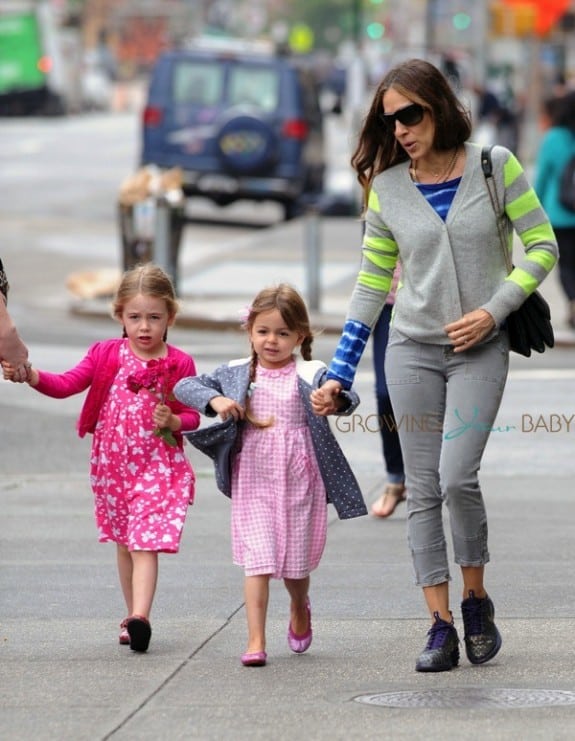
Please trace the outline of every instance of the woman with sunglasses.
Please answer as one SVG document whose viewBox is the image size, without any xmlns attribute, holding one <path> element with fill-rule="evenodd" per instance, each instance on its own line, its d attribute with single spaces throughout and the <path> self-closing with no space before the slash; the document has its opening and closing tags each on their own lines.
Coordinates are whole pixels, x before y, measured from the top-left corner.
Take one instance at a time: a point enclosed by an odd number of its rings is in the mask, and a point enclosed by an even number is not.
<svg viewBox="0 0 575 741">
<path fill-rule="evenodd" d="M 454 559 L 462 573 L 461 608 L 466 655 L 473 665 L 491 660 L 501 648 L 501 637 L 494 621 L 494 606 L 484 586 L 484 568 L 489 560 L 486 512 L 478 477 L 481 459 L 501 401 L 507 376 L 509 345 L 504 321 L 545 278 L 557 260 L 557 245 L 550 223 L 514 154 L 499 145 L 492 150 L 493 173 L 502 206 L 501 218 L 511 250 L 513 229 L 523 243 L 525 254 L 508 278 L 495 218 L 481 165 L 481 146 L 468 142 L 472 129 L 470 117 L 441 72 L 428 62 L 412 58 L 390 70 L 376 90 L 351 160 L 365 197 L 365 227 L 361 265 L 340 340 L 323 387 L 313 392 L 312 403 L 317 414 L 330 413 L 338 392 L 351 386 L 360 358 L 385 301 L 398 259 L 402 265 L 402 280 L 397 292 L 385 364 L 386 378 L 398 426 L 406 476 L 408 536 L 416 583 L 421 587 L 431 619 L 426 645 L 416 661 L 416 671 L 435 672 L 453 669 L 459 663 L 459 641 L 449 602 L 450 573 L 442 517 L 443 501 L 449 510 Z"/>
</svg>

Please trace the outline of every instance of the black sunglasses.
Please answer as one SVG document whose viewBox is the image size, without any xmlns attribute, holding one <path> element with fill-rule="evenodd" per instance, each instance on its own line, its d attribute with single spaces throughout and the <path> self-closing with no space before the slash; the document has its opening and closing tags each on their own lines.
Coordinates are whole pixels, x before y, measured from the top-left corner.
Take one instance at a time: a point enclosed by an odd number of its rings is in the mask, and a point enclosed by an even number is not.
<svg viewBox="0 0 575 741">
<path fill-rule="evenodd" d="M 420 123 L 424 116 L 425 110 L 423 106 L 417 103 L 414 103 L 400 109 L 394 113 L 388 114 L 380 114 L 380 118 L 384 125 L 393 131 L 395 128 L 396 121 L 398 121 L 405 126 L 414 126 Z"/>
</svg>

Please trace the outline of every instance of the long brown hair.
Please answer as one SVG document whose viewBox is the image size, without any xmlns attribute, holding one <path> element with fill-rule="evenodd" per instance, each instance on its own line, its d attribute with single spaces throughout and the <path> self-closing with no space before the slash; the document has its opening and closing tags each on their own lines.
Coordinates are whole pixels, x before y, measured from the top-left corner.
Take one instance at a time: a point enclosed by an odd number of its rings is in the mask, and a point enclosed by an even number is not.
<svg viewBox="0 0 575 741">
<path fill-rule="evenodd" d="M 267 287 L 263 289 L 257 294 L 249 308 L 248 313 L 243 326 L 250 334 L 258 315 L 269 311 L 278 310 L 288 329 L 297 333 L 303 337 L 300 351 L 304 360 L 312 360 L 312 350 L 313 336 L 306 304 L 298 292 L 290 284 L 282 283 L 275 286 Z M 259 421 L 252 418 L 249 413 L 249 395 L 246 404 L 246 418 L 257 427 L 267 427 L 273 424 L 273 419 Z M 251 385 L 255 380 L 258 357 L 252 347 L 249 379 Z"/>
<path fill-rule="evenodd" d="M 411 59 L 395 66 L 384 77 L 376 89 L 370 108 L 364 120 L 356 148 L 350 160 L 364 193 L 364 202 L 367 203 L 371 184 L 376 175 L 394 165 L 409 159 L 408 155 L 395 138 L 394 132 L 383 125 L 379 117 L 383 112 L 383 96 L 391 88 L 410 100 L 423 106 L 435 120 L 434 148 L 440 151 L 446 151 L 462 145 L 471 136 L 472 126 L 470 114 L 458 98 L 445 76 L 432 64 L 422 59 Z"/>
</svg>

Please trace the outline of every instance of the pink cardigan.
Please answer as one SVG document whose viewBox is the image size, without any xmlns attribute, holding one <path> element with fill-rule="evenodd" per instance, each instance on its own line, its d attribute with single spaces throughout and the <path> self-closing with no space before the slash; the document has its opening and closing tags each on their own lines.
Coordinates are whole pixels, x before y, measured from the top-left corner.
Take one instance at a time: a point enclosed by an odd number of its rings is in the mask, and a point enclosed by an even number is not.
<svg viewBox="0 0 575 741">
<path fill-rule="evenodd" d="M 103 404 L 119 368 L 119 349 L 126 339 L 112 339 L 93 344 L 83 359 L 73 368 L 61 374 L 39 371 L 39 382 L 35 389 L 45 395 L 55 398 L 65 398 L 89 389 L 83 405 L 77 425 L 79 437 L 84 437 L 86 433 L 93 433 Z M 168 404 L 174 413 L 180 416 L 182 424 L 180 432 L 175 434 L 180 446 L 182 443 L 181 432 L 194 430 L 199 426 L 200 416 L 198 412 L 175 400 L 170 400 Z M 192 357 L 172 345 L 168 345 L 168 357 L 178 362 L 178 379 L 196 375 L 195 365 Z"/>
</svg>

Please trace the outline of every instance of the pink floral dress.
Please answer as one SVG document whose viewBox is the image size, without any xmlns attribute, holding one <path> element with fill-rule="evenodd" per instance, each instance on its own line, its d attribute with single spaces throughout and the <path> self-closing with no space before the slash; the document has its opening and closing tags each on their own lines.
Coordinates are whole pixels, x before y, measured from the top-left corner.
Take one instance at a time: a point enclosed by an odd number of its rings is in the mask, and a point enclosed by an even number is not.
<svg viewBox="0 0 575 741">
<path fill-rule="evenodd" d="M 154 434 L 153 411 L 159 399 L 144 388 L 137 394 L 128 388 L 127 377 L 143 372 L 147 362 L 135 356 L 126 342 L 120 349 L 120 367 L 101 412 L 95 431 L 92 449 L 90 478 L 95 497 L 95 512 L 100 542 L 116 542 L 130 549 L 174 553 L 178 551 L 188 506 L 193 500 L 195 475 L 182 447 L 172 447 Z"/>
<path fill-rule="evenodd" d="M 242 446 L 234 461 L 232 476 L 232 547 L 234 564 L 243 566 L 246 575 L 270 574 L 275 578 L 303 579 L 318 565 L 325 546 L 327 525 L 327 507 L 325 490 L 316 461 L 304 408 L 298 391 L 295 361 L 280 369 L 266 369 L 258 365 L 254 389 L 250 399 L 250 416 L 263 422 L 273 416 L 274 425 L 261 429 L 247 423 L 242 435 Z"/>
</svg>

